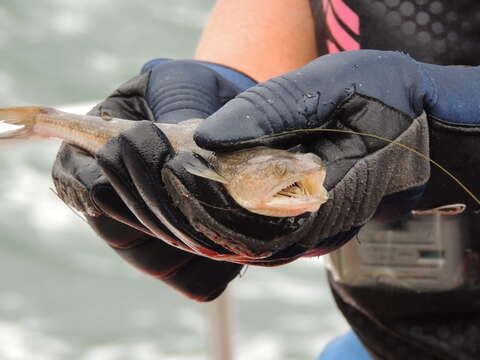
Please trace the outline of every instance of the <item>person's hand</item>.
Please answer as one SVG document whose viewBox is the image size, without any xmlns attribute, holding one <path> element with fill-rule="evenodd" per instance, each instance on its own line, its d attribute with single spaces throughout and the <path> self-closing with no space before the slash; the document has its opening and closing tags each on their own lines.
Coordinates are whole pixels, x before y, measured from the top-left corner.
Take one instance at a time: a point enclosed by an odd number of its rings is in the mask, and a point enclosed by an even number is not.
<svg viewBox="0 0 480 360">
<path fill-rule="evenodd" d="M 471 67 L 447 67 L 419 63 L 403 53 L 364 50 L 323 56 L 300 69 L 257 85 L 240 94 L 203 122 L 196 131 L 195 140 L 199 146 L 212 151 L 229 151 L 256 146 L 288 147 L 301 144 L 304 150 L 315 153 L 323 159 L 327 169 L 325 185 L 331 198 L 304 223 L 309 231 L 295 239 L 296 252 L 308 255 L 323 253 L 338 247 L 354 236 L 362 226 L 375 215 L 390 218 L 407 213 L 414 207 L 425 209 L 441 205 L 462 202 L 472 211 L 479 207 L 477 201 L 440 170 L 431 169 L 428 161 L 414 152 L 406 150 L 407 146 L 438 161 L 457 176 L 469 189 L 478 194 L 480 187 L 475 177 L 480 165 L 478 146 L 480 115 L 480 69 Z M 345 132 L 312 131 L 312 129 L 338 129 Z M 402 146 L 383 140 L 378 137 L 404 144 Z"/>
<path fill-rule="evenodd" d="M 69 205 L 85 214 L 89 223 L 96 232 L 125 259 L 142 270 L 164 281 L 189 296 L 198 300 L 211 300 L 220 294 L 231 279 L 239 273 L 241 265 L 213 260 L 196 254 L 228 258 L 232 254 L 195 230 L 177 209 L 167 194 L 161 175 L 161 171 L 166 161 L 175 158 L 168 140 L 151 121 L 175 123 L 191 118 L 203 118 L 211 114 L 225 102 L 255 82 L 250 79 L 230 69 L 215 65 L 188 61 L 155 60 L 145 66 L 141 75 L 124 84 L 104 101 L 93 109 L 90 114 L 115 117 L 141 121 L 133 128 L 110 141 L 97 155 L 95 159 L 75 147 L 63 144 L 55 163 L 52 174 L 56 189 L 60 197 Z M 200 186 L 194 180 L 191 186 Z M 208 201 L 216 201 L 214 196 Z M 176 235 L 185 235 L 181 239 Z"/>
</svg>

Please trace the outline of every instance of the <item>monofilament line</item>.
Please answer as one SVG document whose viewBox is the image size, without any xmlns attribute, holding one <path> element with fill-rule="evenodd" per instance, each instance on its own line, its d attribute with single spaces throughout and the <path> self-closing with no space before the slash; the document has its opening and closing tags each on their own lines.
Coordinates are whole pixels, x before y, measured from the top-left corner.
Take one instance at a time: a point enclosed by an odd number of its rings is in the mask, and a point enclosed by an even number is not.
<svg viewBox="0 0 480 360">
<path fill-rule="evenodd" d="M 350 130 L 339 129 L 321 128 L 317 129 L 301 129 L 283 132 L 278 133 L 270 135 L 266 135 L 261 137 L 250 140 L 245 141 L 244 143 L 252 142 L 264 139 L 268 139 L 284 135 L 295 133 L 318 132 L 331 132 L 351 134 L 362 136 L 370 137 L 396 145 L 416 154 L 421 157 L 428 161 L 446 174 L 458 184 L 480 207 L 480 201 L 478 197 L 465 185 L 454 175 L 444 167 L 436 161 L 430 158 L 430 157 L 411 147 L 406 145 L 384 137 L 378 135 Z"/>
</svg>

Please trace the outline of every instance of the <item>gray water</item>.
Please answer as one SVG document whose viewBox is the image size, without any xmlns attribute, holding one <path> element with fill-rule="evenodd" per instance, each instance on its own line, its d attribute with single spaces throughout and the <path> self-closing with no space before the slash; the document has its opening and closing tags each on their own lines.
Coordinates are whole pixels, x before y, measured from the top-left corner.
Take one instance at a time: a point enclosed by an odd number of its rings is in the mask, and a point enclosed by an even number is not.
<svg viewBox="0 0 480 360">
<path fill-rule="evenodd" d="M 154 360 L 191 360 L 208 359 L 208 335 L 205 306 L 185 299 L 158 281 L 138 272 L 119 258 L 78 218 L 51 193 L 50 168 L 59 144 L 55 140 L 35 143 L 3 146 L 0 153 L 0 235 L 0 360 Z M 0 4 L 0 106 L 29 105 L 55 105 L 98 101 L 122 82 L 135 75 L 144 63 L 154 57 L 190 58 L 214 0 L 163 1 L 89 0 L 3 0 Z M 343 332 L 346 327 L 330 296 L 320 261 L 315 258 L 272 269 L 250 267 L 243 277 L 234 281 L 231 287 L 235 298 L 235 337 L 237 358 L 244 360 L 314 359 L 328 339 Z"/>
</svg>

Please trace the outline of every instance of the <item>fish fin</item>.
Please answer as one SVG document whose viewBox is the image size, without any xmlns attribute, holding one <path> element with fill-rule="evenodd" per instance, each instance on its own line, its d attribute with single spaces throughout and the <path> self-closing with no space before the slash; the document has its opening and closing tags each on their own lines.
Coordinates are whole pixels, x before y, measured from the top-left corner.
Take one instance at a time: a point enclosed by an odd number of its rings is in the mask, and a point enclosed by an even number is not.
<svg viewBox="0 0 480 360">
<path fill-rule="evenodd" d="M 43 113 L 48 113 L 52 111 L 52 109 L 40 107 L 15 107 L 13 108 L 0 108 L 0 140 L 26 139 L 36 137 L 34 127 L 36 120 L 36 116 Z"/>
<path fill-rule="evenodd" d="M 186 171 L 193 175 L 219 182 L 223 183 L 227 183 L 227 180 L 223 177 L 214 169 L 208 165 L 208 163 L 197 155 L 196 154 L 186 160 L 183 165 Z"/>
</svg>

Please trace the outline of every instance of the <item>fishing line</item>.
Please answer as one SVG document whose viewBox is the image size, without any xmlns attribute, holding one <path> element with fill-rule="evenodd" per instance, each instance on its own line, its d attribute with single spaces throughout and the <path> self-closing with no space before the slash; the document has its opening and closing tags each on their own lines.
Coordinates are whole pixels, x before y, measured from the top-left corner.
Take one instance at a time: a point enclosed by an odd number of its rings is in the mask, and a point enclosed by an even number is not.
<svg viewBox="0 0 480 360">
<path fill-rule="evenodd" d="M 301 129 L 283 132 L 278 133 L 270 135 L 266 135 L 261 137 L 250 140 L 245 141 L 245 143 L 256 141 L 264 139 L 268 139 L 280 136 L 294 133 L 317 132 L 333 132 L 351 134 L 362 136 L 370 137 L 396 145 L 401 147 L 411 152 L 416 154 L 429 162 L 434 165 L 446 174 L 458 184 L 480 207 L 480 201 L 467 186 L 462 183 L 459 179 L 444 167 L 436 161 L 430 158 L 430 157 L 411 147 L 406 145 L 384 137 L 378 135 L 350 130 L 325 128 L 321 129 L 318 129 Z"/>
<path fill-rule="evenodd" d="M 320 129 L 301 129 L 277 133 L 271 135 L 267 135 L 250 140 L 245 141 L 244 143 L 255 142 L 259 140 L 273 138 L 294 133 L 319 132 L 334 132 L 338 133 L 351 134 L 373 138 L 399 146 L 423 158 L 438 168 L 448 176 L 464 190 L 480 207 L 480 199 L 460 180 L 452 173 L 439 163 L 421 152 L 409 146 L 387 138 L 378 135 L 350 130 L 325 128 Z M 199 202 L 205 205 L 222 210 L 241 211 L 237 209 L 225 209 L 197 200 Z"/>
<path fill-rule="evenodd" d="M 216 206 L 200 200 L 194 196 L 190 194 L 186 193 L 186 191 L 182 189 L 181 191 L 181 195 L 187 198 L 197 202 L 203 205 L 205 205 L 211 208 L 219 210 L 237 212 L 242 211 L 242 209 L 223 208 L 223 207 Z"/>
</svg>

